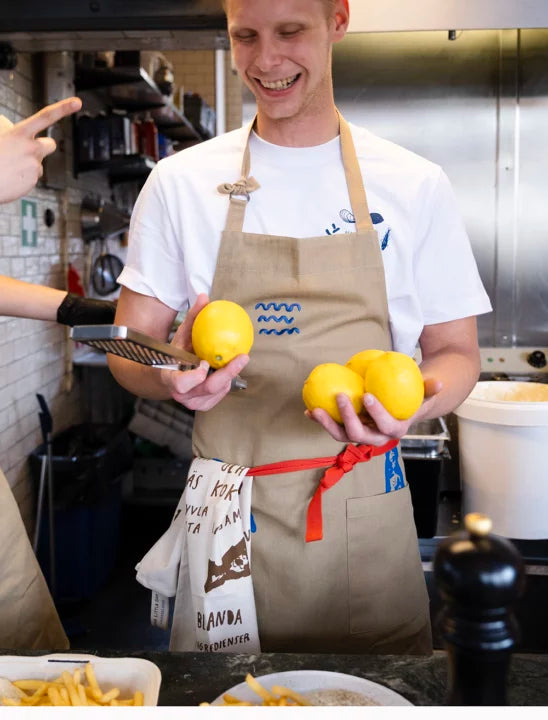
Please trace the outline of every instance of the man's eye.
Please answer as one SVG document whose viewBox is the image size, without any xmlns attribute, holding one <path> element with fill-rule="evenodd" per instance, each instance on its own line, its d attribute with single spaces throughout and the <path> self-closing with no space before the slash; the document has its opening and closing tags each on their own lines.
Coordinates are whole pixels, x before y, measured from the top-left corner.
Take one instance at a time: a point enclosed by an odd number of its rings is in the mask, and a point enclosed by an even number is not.
<svg viewBox="0 0 548 720">
<path fill-rule="evenodd" d="M 253 34 L 249 34 L 245 35 L 241 34 L 243 35 L 236 35 L 235 34 L 234 39 L 240 42 L 248 42 L 254 39 L 255 36 Z"/>
<path fill-rule="evenodd" d="M 280 33 L 281 36 L 285 38 L 290 38 L 296 36 L 299 32 L 299 30 L 292 30 L 290 31 L 284 31 Z"/>
</svg>

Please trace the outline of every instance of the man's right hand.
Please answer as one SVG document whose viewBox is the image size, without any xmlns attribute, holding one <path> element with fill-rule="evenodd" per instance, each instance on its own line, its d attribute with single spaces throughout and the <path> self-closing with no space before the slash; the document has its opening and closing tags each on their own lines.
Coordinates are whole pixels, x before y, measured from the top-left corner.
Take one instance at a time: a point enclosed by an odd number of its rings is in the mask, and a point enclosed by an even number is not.
<svg viewBox="0 0 548 720">
<path fill-rule="evenodd" d="M 209 367 L 207 361 L 201 361 L 199 368 L 188 371 L 160 370 L 162 380 L 174 400 L 193 410 L 206 411 L 218 404 L 230 391 L 232 381 L 248 363 L 249 355 L 239 355 L 223 367 L 208 375 Z M 205 294 L 200 294 L 171 341 L 174 345 L 193 353 L 191 337 L 192 333 L 192 326 L 197 315 L 203 307 L 208 304 L 210 298 Z"/>
<path fill-rule="evenodd" d="M 4 116 L 0 114 L 0 202 L 9 202 L 23 196 L 31 190 L 43 173 L 42 160 L 56 149 L 56 142 L 50 137 L 34 137 L 39 133 L 64 117 L 78 111 L 82 104 L 80 98 L 72 97 L 48 106 L 44 108 L 34 115 L 14 125 Z"/>
</svg>

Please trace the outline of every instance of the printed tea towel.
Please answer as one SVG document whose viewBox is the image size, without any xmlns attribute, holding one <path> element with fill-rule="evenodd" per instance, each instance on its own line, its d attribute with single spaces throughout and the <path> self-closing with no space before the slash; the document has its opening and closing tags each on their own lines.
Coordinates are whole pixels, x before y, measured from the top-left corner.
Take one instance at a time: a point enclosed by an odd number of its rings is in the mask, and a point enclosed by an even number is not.
<svg viewBox="0 0 548 720">
<path fill-rule="evenodd" d="M 151 623 L 167 629 L 169 613 L 169 597 L 176 596 L 170 643 L 170 650 L 236 653 L 259 653 L 260 649 L 250 563 L 250 533 L 252 477 L 247 475 L 248 468 L 212 460 L 196 458 L 191 465 L 185 488 L 169 528 L 136 566 L 138 581 L 152 591 Z"/>
</svg>

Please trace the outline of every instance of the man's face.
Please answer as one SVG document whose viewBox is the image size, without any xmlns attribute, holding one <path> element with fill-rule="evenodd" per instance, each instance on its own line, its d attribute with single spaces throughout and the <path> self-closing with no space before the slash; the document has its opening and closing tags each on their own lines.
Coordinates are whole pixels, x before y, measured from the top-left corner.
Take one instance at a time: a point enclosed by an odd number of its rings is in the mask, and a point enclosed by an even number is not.
<svg viewBox="0 0 548 720">
<path fill-rule="evenodd" d="M 256 98 L 259 110 L 263 115 L 273 120 L 292 118 L 302 113 L 318 111 L 329 104 L 332 98 L 331 62 L 331 44 L 343 37 L 347 25 L 340 27 L 334 16 L 328 18 L 328 4 L 323 0 L 226 0 L 227 18 L 234 62 L 240 76 Z"/>
</svg>

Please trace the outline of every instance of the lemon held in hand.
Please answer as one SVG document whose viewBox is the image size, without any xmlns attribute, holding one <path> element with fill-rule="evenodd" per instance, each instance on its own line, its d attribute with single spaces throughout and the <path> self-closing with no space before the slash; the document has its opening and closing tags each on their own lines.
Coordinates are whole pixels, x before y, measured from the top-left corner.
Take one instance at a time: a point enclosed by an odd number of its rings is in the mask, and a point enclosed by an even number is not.
<svg viewBox="0 0 548 720">
<path fill-rule="evenodd" d="M 234 302 L 226 300 L 217 300 L 209 303 L 199 312 L 194 321 L 192 329 L 192 343 L 195 353 L 199 358 L 208 362 L 210 366 L 216 369 L 223 367 L 235 357 L 241 354 L 248 354 L 253 344 L 254 334 L 252 322 L 248 314 L 241 306 Z"/>
<path fill-rule="evenodd" d="M 343 393 L 349 397 L 356 413 L 360 413 L 363 409 L 364 382 L 362 377 L 352 370 L 342 365 L 335 363 L 323 363 L 314 368 L 304 383 L 302 394 L 303 400 L 308 409 L 323 408 L 337 422 L 342 424 L 342 420 L 336 400 L 336 394 Z"/>
<path fill-rule="evenodd" d="M 376 349 L 367 349 L 354 354 L 348 361 L 345 366 L 356 372 L 364 378 L 367 368 L 372 360 L 384 354 L 384 351 Z"/>
<path fill-rule="evenodd" d="M 424 382 L 418 365 L 412 358 L 405 354 L 389 350 L 370 362 L 365 372 L 365 391 L 374 395 L 391 415 L 397 419 L 402 420 L 408 419 L 418 410 L 424 398 Z"/>
</svg>

